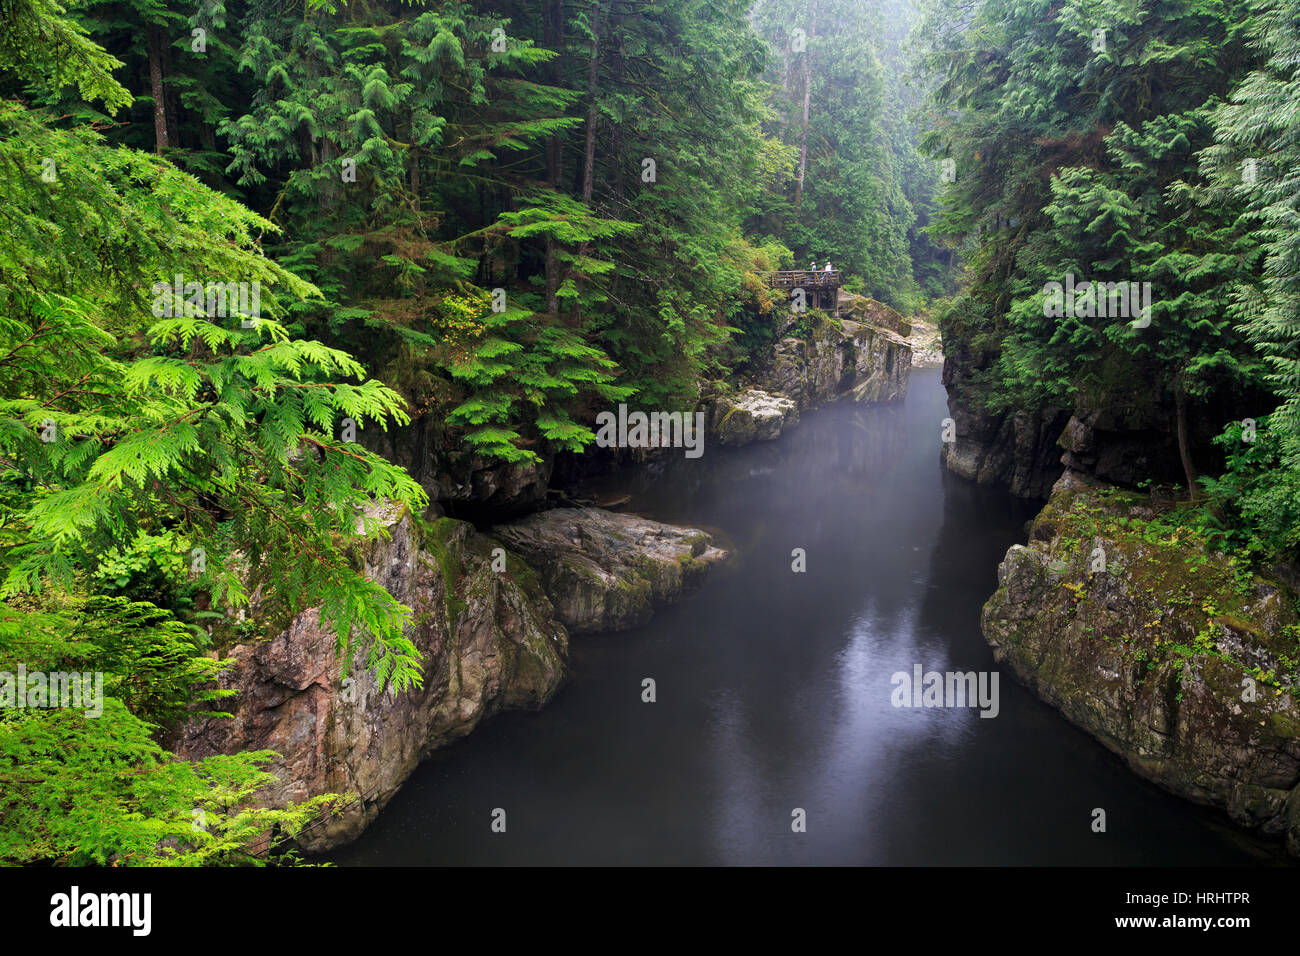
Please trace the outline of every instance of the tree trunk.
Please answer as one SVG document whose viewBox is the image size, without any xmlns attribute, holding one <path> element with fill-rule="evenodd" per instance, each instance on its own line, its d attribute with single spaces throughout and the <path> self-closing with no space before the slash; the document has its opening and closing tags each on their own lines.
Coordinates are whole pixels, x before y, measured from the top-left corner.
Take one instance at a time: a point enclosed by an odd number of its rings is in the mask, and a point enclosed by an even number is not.
<svg viewBox="0 0 1300 956">
<path fill-rule="evenodd" d="M 1196 473 L 1190 457 L 1188 435 L 1186 404 L 1186 396 L 1184 388 L 1178 384 L 1175 388 L 1176 420 L 1176 431 L 1179 454 L 1181 462 L 1188 485 L 1189 501 L 1197 501 L 1197 494 Z"/>
<path fill-rule="evenodd" d="M 807 38 L 808 46 L 804 52 L 803 76 L 804 86 L 800 143 L 800 158 L 795 201 L 796 207 L 801 206 L 803 195 L 807 163 L 807 145 L 809 126 L 811 87 L 811 44 L 815 35 L 816 15 L 816 3 L 810 8 L 810 20 Z"/>
<path fill-rule="evenodd" d="M 156 151 L 161 154 L 169 145 L 169 140 L 166 115 L 165 93 L 163 80 L 162 41 L 161 30 L 155 25 L 150 25 L 147 30 L 148 53 L 156 144 Z"/>
<path fill-rule="evenodd" d="M 790 73 L 790 52 L 787 48 L 782 50 L 782 108 L 780 112 L 778 139 L 783 143 L 789 120 Z"/>
<path fill-rule="evenodd" d="M 807 161 L 807 146 L 810 104 L 810 81 L 809 70 L 805 62 L 804 92 L 800 140 L 800 156 L 795 201 L 796 207 L 801 207 L 805 180 Z"/>
<path fill-rule="evenodd" d="M 178 99 L 174 87 L 170 89 L 164 87 L 164 102 L 166 109 L 166 123 L 169 145 L 175 148 L 183 148 L 182 137 L 182 127 L 179 120 L 178 111 Z M 175 59 L 175 50 L 167 41 L 166 35 L 162 33 L 163 72 L 164 76 L 169 76 L 176 72 Z"/>
<path fill-rule="evenodd" d="M 544 15 L 544 46 L 558 54 L 562 53 L 563 37 L 563 0 L 545 0 Z M 561 180 L 561 142 L 558 134 L 553 134 L 547 138 L 546 155 L 547 177 L 551 185 L 558 188 Z M 562 56 L 557 56 L 551 60 L 548 70 L 548 79 L 552 86 L 562 86 L 563 77 L 561 65 Z"/>
<path fill-rule="evenodd" d="M 420 175 L 420 148 L 416 143 L 416 133 L 414 109 L 410 115 L 410 140 L 412 145 L 408 153 L 408 157 L 410 164 L 410 186 L 418 226 L 423 224 L 420 215 L 421 206 L 420 197 L 421 182 Z"/>
<path fill-rule="evenodd" d="M 624 17 L 612 5 L 607 22 L 606 41 L 606 58 L 609 65 L 609 87 L 616 92 L 622 88 L 625 70 L 623 51 L 619 38 L 623 33 Z M 609 170 L 609 184 L 617 216 L 622 215 L 624 194 L 623 178 L 624 156 L 623 152 L 622 123 L 614 121 L 608 125 L 610 135 L 609 148 L 610 159 Z"/>
<path fill-rule="evenodd" d="M 558 301 L 557 294 L 559 283 L 558 257 L 554 237 L 548 235 L 545 241 L 545 297 L 547 314 L 558 315 Z M 563 0 L 546 0 L 543 14 L 544 46 L 560 54 L 563 43 Z M 561 143 L 558 135 L 552 134 L 547 140 L 545 152 L 548 182 L 558 191 L 562 175 L 562 162 Z M 550 78 L 552 85 L 559 86 L 562 82 L 561 57 L 557 56 L 551 61 Z"/>
<path fill-rule="evenodd" d="M 599 43 L 601 10 L 599 0 L 592 0 L 591 28 L 592 32 L 588 78 L 588 95 L 589 99 L 582 176 L 582 201 L 588 208 L 592 207 L 594 190 L 594 164 L 596 144 L 596 127 L 598 119 L 598 89 Z M 574 299 L 572 305 L 572 317 L 575 327 L 581 323 L 581 310 L 579 298 Z M 578 257 L 586 256 L 590 245 L 584 241 L 579 248 Z M 579 278 L 579 293 L 583 284 Z"/>
<path fill-rule="evenodd" d="M 594 180 L 594 163 L 596 139 L 596 125 L 598 117 L 597 95 L 599 52 L 599 26 L 600 12 L 599 3 L 593 3 L 592 33 L 588 81 L 588 92 L 589 100 L 583 169 L 582 200 L 588 207 L 592 203 Z"/>
</svg>

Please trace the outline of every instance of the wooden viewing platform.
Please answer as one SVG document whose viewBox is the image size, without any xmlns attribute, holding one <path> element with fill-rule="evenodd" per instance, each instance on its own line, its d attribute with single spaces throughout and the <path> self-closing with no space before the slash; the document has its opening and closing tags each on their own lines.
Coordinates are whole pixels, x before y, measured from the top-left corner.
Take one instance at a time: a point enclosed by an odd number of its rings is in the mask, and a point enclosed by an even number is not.
<svg viewBox="0 0 1300 956">
<path fill-rule="evenodd" d="M 809 308 L 819 308 L 838 317 L 838 290 L 842 283 L 842 274 L 837 271 L 827 272 L 823 270 L 791 270 L 765 273 L 770 288 L 792 290 L 802 288 L 806 293 L 805 305 Z"/>
</svg>

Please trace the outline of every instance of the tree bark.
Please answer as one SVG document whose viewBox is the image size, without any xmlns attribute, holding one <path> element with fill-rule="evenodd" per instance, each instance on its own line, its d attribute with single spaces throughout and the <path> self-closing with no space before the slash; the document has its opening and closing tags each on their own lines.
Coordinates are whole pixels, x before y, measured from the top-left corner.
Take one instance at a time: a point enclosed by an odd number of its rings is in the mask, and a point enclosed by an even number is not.
<svg viewBox="0 0 1300 956">
<path fill-rule="evenodd" d="M 599 42 L 601 9 L 599 0 L 592 0 L 591 28 L 592 32 L 588 76 L 588 107 L 582 176 L 582 201 L 589 209 L 592 205 L 594 194 L 594 165 L 596 145 L 596 127 L 598 119 L 598 98 Z M 574 298 L 572 305 L 572 318 L 575 326 L 581 323 L 581 309 L 579 298 Z M 584 241 L 579 248 L 578 257 L 586 256 L 590 245 Z M 580 292 L 583 284 L 580 278 L 578 282 Z"/>
<path fill-rule="evenodd" d="M 788 48 L 782 50 L 782 59 L 783 63 L 782 70 L 782 108 L 779 119 L 779 132 L 778 137 L 783 143 L 788 126 L 790 109 L 789 105 L 790 87 L 790 52 Z"/>
<path fill-rule="evenodd" d="M 182 137 L 182 127 L 179 120 L 178 109 L 178 99 L 174 88 L 168 89 L 165 85 L 163 98 L 166 110 L 165 114 L 169 145 L 176 148 L 183 148 Z M 167 41 L 166 34 L 161 34 L 162 38 L 163 70 L 163 76 L 169 76 L 176 71 L 175 60 L 175 50 Z"/>
<path fill-rule="evenodd" d="M 156 144 L 156 152 L 161 153 L 169 146 L 164 85 L 163 79 L 162 42 L 161 30 L 155 25 L 151 24 L 147 30 L 148 53 Z"/>
<path fill-rule="evenodd" d="M 558 315 L 558 301 L 557 294 L 559 283 L 558 257 L 554 238 L 548 235 L 545 242 L 545 297 L 547 314 Z M 543 15 L 544 43 L 546 48 L 560 52 L 563 42 L 563 0 L 546 0 Z M 562 174 L 562 158 L 560 138 L 554 134 L 548 137 L 545 151 L 548 183 L 558 191 Z M 560 86 L 563 78 L 560 63 L 562 57 L 558 56 L 552 62 L 550 76 L 552 85 Z"/>
<path fill-rule="evenodd" d="M 1190 457 L 1189 447 L 1185 390 L 1181 384 L 1175 387 L 1176 422 L 1176 431 L 1179 455 L 1188 485 L 1189 502 L 1197 500 L 1197 494 L 1196 473 Z"/>
<path fill-rule="evenodd" d="M 616 91 L 622 88 L 625 69 L 622 47 L 618 39 L 623 33 L 624 16 L 615 8 L 611 6 L 607 26 L 611 28 L 606 31 L 606 58 L 609 64 L 609 86 Z M 617 216 L 622 215 L 624 195 L 623 174 L 624 161 L 622 131 L 622 123 L 615 121 L 609 124 L 610 137 L 609 152 L 611 159 L 609 167 L 609 184 Z"/>
<path fill-rule="evenodd" d="M 411 147 L 408 153 L 410 165 L 410 184 L 417 220 L 421 226 L 423 221 L 420 217 L 421 204 L 420 199 L 421 180 L 420 175 L 420 148 L 416 143 L 416 135 L 414 110 L 412 109 L 409 123 L 411 131 L 410 137 Z"/>
<path fill-rule="evenodd" d="M 546 0 L 543 14 L 544 46 L 562 55 L 563 35 L 563 0 Z M 547 138 L 546 155 L 547 177 L 552 186 L 558 187 L 561 180 L 561 142 L 558 134 L 552 134 Z M 551 84 L 557 86 L 562 85 L 563 77 L 561 65 L 562 56 L 557 56 L 551 60 L 548 69 L 548 79 Z"/>
<path fill-rule="evenodd" d="M 804 88 L 800 142 L 800 158 L 795 201 L 796 207 L 801 206 L 803 196 L 807 163 L 807 145 L 809 126 L 811 87 L 811 44 L 815 35 L 816 15 L 816 3 L 813 3 L 810 10 L 810 19 L 807 37 L 808 46 L 804 52 L 803 76 Z"/>
<path fill-rule="evenodd" d="M 592 4 L 593 14 L 591 26 L 592 34 L 588 81 L 588 93 L 589 99 L 583 169 L 582 201 L 590 207 L 593 197 L 594 175 L 594 163 L 596 140 L 596 125 L 598 117 L 597 95 L 599 54 L 599 30 L 600 8 L 598 2 Z"/>
</svg>

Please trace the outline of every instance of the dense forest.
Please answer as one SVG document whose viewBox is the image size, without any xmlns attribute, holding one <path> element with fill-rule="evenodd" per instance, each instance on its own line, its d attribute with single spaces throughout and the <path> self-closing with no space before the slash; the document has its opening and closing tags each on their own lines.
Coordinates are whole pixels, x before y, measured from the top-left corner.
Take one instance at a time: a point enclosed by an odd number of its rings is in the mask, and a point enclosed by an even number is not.
<svg viewBox="0 0 1300 956">
<path fill-rule="evenodd" d="M 74 864 L 222 864 L 264 862 L 269 830 L 289 838 L 347 795 L 322 794 L 274 811 L 249 800 L 267 780 L 267 752 L 174 760 L 162 735 L 194 707 L 222 708 L 220 647 L 268 633 L 311 606 L 390 694 L 422 686 L 421 657 L 404 632 L 413 612 L 358 570 L 357 548 L 382 533 L 374 503 L 438 514 L 440 491 L 386 453 L 383 435 L 426 422 L 464 457 L 521 470 L 590 448 L 596 412 L 619 403 L 683 411 L 744 375 L 784 331 L 765 273 L 833 262 L 847 289 L 910 315 L 937 314 L 946 353 L 966 370 L 952 394 L 970 407 L 1046 415 L 1122 405 L 1165 437 L 1133 484 L 1176 486 L 1180 517 L 1259 568 L 1300 558 L 1300 75 L 1300 9 L 1290 0 L 881 0 L 598 0 L 261 3 L 256 0 L 11 0 L 0 9 L 0 188 L 5 226 L 0 246 L 0 671 L 104 675 L 101 715 L 29 702 L 0 709 L 0 862 Z"/>
<path fill-rule="evenodd" d="M 1138 480 L 1180 483 L 1196 502 L 1186 518 L 1259 562 L 1294 556 L 1300 543 L 1298 411 L 1296 205 L 1294 162 L 1299 44 L 1293 3 L 1008 3 L 964 5 L 934 4 L 916 33 L 919 55 L 934 76 L 935 119 L 924 140 L 932 155 L 952 160 L 956 181 L 942 192 L 934 232 L 965 249 L 969 284 L 942 312 L 946 347 L 975 369 L 959 390 L 984 407 L 1002 409 L 1117 408 L 1151 420 L 1165 450 Z M 1139 284 L 1146 314 L 1117 322 L 1110 283 Z M 1079 279 L 1071 304 L 1059 300 L 1068 275 Z M 1056 282 L 1056 308 L 1043 301 Z"/>
<path fill-rule="evenodd" d="M 247 841 L 273 823 L 292 831 L 325 797 L 281 813 L 235 809 L 261 782 L 266 754 L 173 762 L 154 732 L 212 694 L 212 642 L 251 634 L 250 599 L 270 618 L 318 603 L 345 646 L 362 641 L 370 668 L 396 692 L 421 681 L 420 661 L 401 631 L 410 611 L 356 571 L 348 548 L 377 530 L 357 513 L 376 498 L 423 510 L 427 491 L 357 438 L 420 417 L 445 424 L 470 452 L 513 464 L 587 446 L 600 403 L 632 399 L 642 406 L 686 407 L 775 336 L 763 271 L 835 256 L 851 287 L 906 309 L 944 290 L 946 257 L 922 232 L 936 185 L 913 144 L 899 62 L 904 22 L 860 5 L 684 2 L 260 4 L 56 3 L 37 0 L 6 6 L 0 63 L 3 79 L 6 237 L 3 264 L 4 656 L 9 670 L 105 672 L 105 709 L 88 738 L 75 711 L 7 710 L 2 719 L 4 860 L 212 862 L 247 858 Z M 211 289 L 257 282 L 255 317 L 245 294 L 242 317 Z"/>
</svg>

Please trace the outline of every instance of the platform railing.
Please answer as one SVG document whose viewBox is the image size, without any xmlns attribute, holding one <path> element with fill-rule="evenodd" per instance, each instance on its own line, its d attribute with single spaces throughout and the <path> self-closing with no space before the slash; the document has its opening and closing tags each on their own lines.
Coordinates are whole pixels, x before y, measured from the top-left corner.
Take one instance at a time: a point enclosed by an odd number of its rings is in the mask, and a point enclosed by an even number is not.
<svg viewBox="0 0 1300 956">
<path fill-rule="evenodd" d="M 774 288 L 817 287 L 837 287 L 841 285 L 841 274 L 837 271 L 827 272 L 823 270 L 791 270 L 766 273 L 769 285 Z"/>
</svg>

